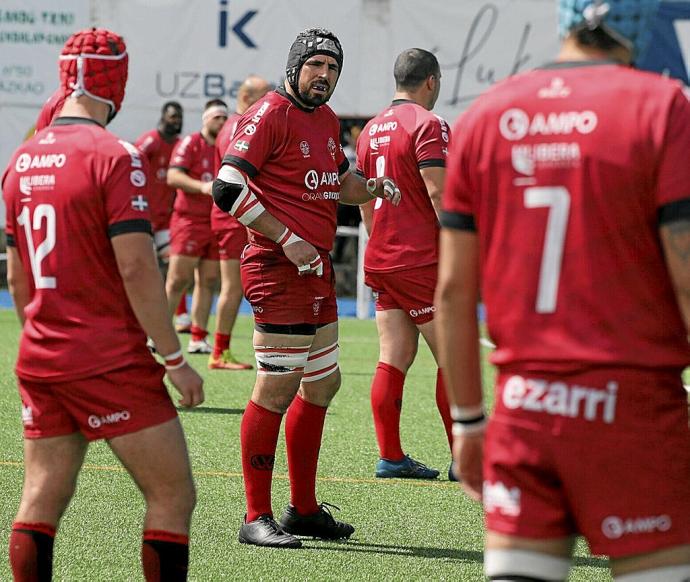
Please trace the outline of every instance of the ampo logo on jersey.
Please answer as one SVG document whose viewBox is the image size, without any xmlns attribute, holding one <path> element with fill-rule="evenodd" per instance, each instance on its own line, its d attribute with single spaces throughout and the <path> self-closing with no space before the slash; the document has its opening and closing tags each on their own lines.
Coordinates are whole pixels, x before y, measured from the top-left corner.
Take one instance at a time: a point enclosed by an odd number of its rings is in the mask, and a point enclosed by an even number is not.
<svg viewBox="0 0 690 582">
<path fill-rule="evenodd" d="M 505 111 L 501 116 L 499 122 L 499 131 L 504 138 L 510 141 L 518 141 L 529 135 L 534 136 L 568 135 L 576 132 L 585 135 L 591 133 L 596 129 L 598 122 L 596 112 L 589 110 L 578 112 L 574 111 L 555 113 L 536 113 L 532 119 L 524 110 L 517 108 L 512 108 Z"/>
<path fill-rule="evenodd" d="M 65 164 L 67 159 L 65 154 L 49 154 L 32 156 L 27 153 L 22 153 L 16 160 L 15 168 L 18 173 L 22 173 L 30 169 L 39 168 L 62 168 Z"/>
</svg>

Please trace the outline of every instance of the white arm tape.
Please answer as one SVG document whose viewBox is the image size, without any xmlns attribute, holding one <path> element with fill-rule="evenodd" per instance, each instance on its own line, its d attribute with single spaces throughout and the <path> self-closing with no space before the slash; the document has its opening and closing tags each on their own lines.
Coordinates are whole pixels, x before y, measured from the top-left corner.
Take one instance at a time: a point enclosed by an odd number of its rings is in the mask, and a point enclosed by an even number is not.
<svg viewBox="0 0 690 582">
<path fill-rule="evenodd" d="M 242 187 L 242 191 L 231 208 L 230 213 L 243 225 L 248 226 L 260 215 L 266 210 L 250 189 L 242 173 L 234 167 L 230 165 L 223 165 L 219 172 L 217 178 L 227 183 L 233 183 Z"/>
</svg>

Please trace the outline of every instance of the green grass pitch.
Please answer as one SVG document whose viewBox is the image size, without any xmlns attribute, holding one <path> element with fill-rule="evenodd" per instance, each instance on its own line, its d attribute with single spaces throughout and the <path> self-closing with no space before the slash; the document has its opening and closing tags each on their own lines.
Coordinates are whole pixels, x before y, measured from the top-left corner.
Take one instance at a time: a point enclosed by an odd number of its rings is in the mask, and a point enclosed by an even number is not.
<svg viewBox="0 0 690 582">
<path fill-rule="evenodd" d="M 192 363 L 205 376 L 206 401 L 198 410 L 180 413 L 189 444 L 198 492 L 198 503 L 192 526 L 190 580 L 228 580 L 482 580 L 483 525 L 480 507 L 464 496 L 456 485 L 445 480 L 450 458 L 434 400 L 435 366 L 427 348 L 423 345 L 406 381 L 401 430 L 405 452 L 440 470 L 442 479 L 432 482 L 374 479 L 373 474 L 377 453 L 369 401 L 369 386 L 379 353 L 374 322 L 343 319 L 340 325 L 342 387 L 328 412 L 319 468 L 318 498 L 343 508 L 335 515 L 357 527 L 352 540 L 343 543 L 307 540 L 302 550 L 278 550 L 240 546 L 236 537 L 244 511 L 239 442 L 240 418 L 253 386 L 254 372 L 207 371 L 205 356 L 190 356 Z M 55 547 L 54 580 L 142 580 L 139 556 L 143 502 L 134 485 L 104 443 L 92 444 L 79 480 L 77 493 L 61 524 Z M 20 405 L 13 372 L 19 329 L 14 312 L 6 310 L 0 312 L 0 487 L 0 580 L 11 580 L 6 551 L 9 531 L 19 499 L 23 475 Z M 570 580 L 610 581 L 606 558 L 589 556 L 584 544 L 579 544 Z M 277 453 L 273 491 L 274 511 L 279 515 L 289 497 L 283 434 Z M 235 354 L 251 362 L 251 318 L 240 316 L 232 343 Z M 487 363 L 484 376 L 488 387 L 493 376 Z"/>
</svg>

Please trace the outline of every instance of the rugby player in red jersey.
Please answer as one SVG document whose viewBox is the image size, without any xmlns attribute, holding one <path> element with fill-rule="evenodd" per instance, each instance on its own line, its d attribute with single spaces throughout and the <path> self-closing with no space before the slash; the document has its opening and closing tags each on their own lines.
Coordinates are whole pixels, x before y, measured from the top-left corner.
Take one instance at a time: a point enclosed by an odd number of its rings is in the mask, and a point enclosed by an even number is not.
<svg viewBox="0 0 690 582">
<path fill-rule="evenodd" d="M 142 152 L 149 162 L 149 200 L 154 241 L 158 257 L 161 262 L 167 263 L 169 259 L 170 243 L 170 221 L 175 193 L 167 183 L 167 171 L 172 153 L 178 142 L 183 120 L 183 112 L 182 107 L 177 101 L 165 102 L 161 110 L 161 116 L 157 128 L 143 133 L 133 144 Z"/>
<path fill-rule="evenodd" d="M 343 55 L 341 44 L 331 32 L 321 29 L 309 29 L 299 34 L 289 52 L 284 86 L 260 99 L 241 117 L 212 190 L 217 205 L 249 227 L 249 244 L 241 260 L 242 285 L 255 314 L 254 344 L 258 373 L 252 396 L 242 418 L 241 444 L 247 511 L 239 536 L 240 542 L 264 546 L 300 547 L 296 534 L 329 539 L 349 538 L 355 528 L 332 517 L 326 504 L 317 503 L 315 485 L 318 458 L 327 406 L 339 388 L 337 307 L 334 286 L 334 272 L 328 255 L 335 237 L 337 203 L 362 204 L 375 195 L 399 204 L 400 194 L 392 180 L 383 177 L 365 181 L 348 171 L 349 164 L 339 144 L 339 120 L 327 104 L 342 71 Z M 292 500 L 277 524 L 273 517 L 271 501 L 272 472 L 281 420 L 287 410 L 286 441 Z"/>
<path fill-rule="evenodd" d="M 448 177 L 444 194 L 437 306 L 441 358 L 454 418 L 454 457 L 467 492 L 483 502 L 487 527 L 485 570 L 491 580 L 566 580 L 575 536 L 584 535 L 593 553 L 610 555 L 613 577 L 620 582 L 677 582 L 690 580 L 690 430 L 681 370 L 690 363 L 687 335 L 690 328 L 690 174 L 687 158 L 690 141 L 690 105 L 678 82 L 628 66 L 645 47 L 659 2 L 649 0 L 594 2 L 586 0 L 560 0 L 560 23 L 564 42 L 556 63 L 504 80 L 482 96 L 458 121 L 448 162 Z M 488 330 L 497 347 L 490 360 L 498 367 L 495 408 L 485 436 L 478 349 L 476 306 L 479 286 L 486 307 Z"/>
<path fill-rule="evenodd" d="M 206 339 L 208 334 L 207 328 L 214 292 L 219 276 L 219 258 L 218 247 L 211 228 L 211 211 L 213 201 L 210 195 L 214 173 L 215 153 L 214 145 L 217 136 L 228 116 L 227 105 L 221 100 L 215 99 L 206 103 L 202 117 L 202 129 L 183 138 L 177 145 L 171 157 L 167 177 L 168 185 L 177 189 L 170 226 L 171 234 L 170 262 L 166 280 L 166 289 L 171 315 L 178 306 L 182 296 L 193 283 L 191 337 L 187 349 L 189 353 L 211 354 L 212 350 Z"/>
<path fill-rule="evenodd" d="M 357 172 L 367 177 L 390 175 L 405 195 L 398 209 L 377 200 L 360 207 L 364 223 L 370 235 L 364 260 L 365 282 L 374 291 L 376 299 L 376 320 L 380 345 L 379 360 L 371 386 L 371 402 L 380 457 L 375 473 L 378 478 L 406 478 L 435 479 L 439 473 L 403 453 L 400 437 L 400 422 L 405 376 L 416 355 L 420 332 L 437 360 L 437 349 L 434 330 L 434 293 L 436 284 L 438 252 L 439 213 L 445 173 L 445 161 L 451 133 L 445 120 L 431 113 L 439 94 L 441 73 L 437 58 L 426 50 L 415 48 L 403 51 L 397 58 L 394 67 L 396 90 L 392 103 L 366 125 L 357 144 Z M 443 420 L 449 447 L 452 443 L 450 411 L 440 370 L 438 370 L 435 390 L 437 406 Z"/>
<path fill-rule="evenodd" d="M 103 129 L 119 109 L 124 97 L 128 60 L 124 40 L 108 30 L 94 28 L 73 34 L 60 55 L 60 82 L 67 98 L 57 119 L 16 150 L 1 181 L 7 210 L 8 278 L 17 313 L 23 325 L 17 364 L 24 430 L 25 480 L 20 506 L 10 536 L 9 555 L 15 581 L 50 580 L 54 535 L 75 489 L 77 477 L 90 441 L 104 438 L 133 478 L 146 500 L 142 550 L 143 571 L 147 580 L 186 580 L 189 526 L 196 498 L 184 436 L 174 407 L 162 380 L 165 373 L 182 396 L 181 406 L 194 406 L 203 401 L 202 380 L 185 362 L 168 315 L 163 284 L 152 247 L 146 184 L 146 161 L 137 149 Z M 146 347 L 146 335 L 152 337 L 165 360 L 165 369 L 156 363 Z"/>
<path fill-rule="evenodd" d="M 209 357 L 208 368 L 213 369 L 237 370 L 252 369 L 251 365 L 238 360 L 233 355 L 230 347 L 231 335 L 243 295 L 239 264 L 241 254 L 247 243 L 247 228 L 231 215 L 214 205 L 211 212 L 211 226 L 218 242 L 220 261 L 221 286 L 216 309 L 216 330 L 214 339 L 213 352 Z M 238 87 L 236 113 L 230 115 L 217 137 L 215 147 L 215 174 L 220 170 L 223 157 L 239 120 L 246 110 L 269 91 L 270 85 L 265 79 L 252 74 Z"/>
</svg>

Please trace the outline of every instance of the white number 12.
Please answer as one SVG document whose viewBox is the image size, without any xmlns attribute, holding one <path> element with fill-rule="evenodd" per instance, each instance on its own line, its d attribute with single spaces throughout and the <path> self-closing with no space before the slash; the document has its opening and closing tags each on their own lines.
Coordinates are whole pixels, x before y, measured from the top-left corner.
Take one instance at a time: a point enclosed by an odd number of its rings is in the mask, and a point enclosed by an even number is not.
<svg viewBox="0 0 690 582">
<path fill-rule="evenodd" d="M 537 313 L 554 313 L 556 309 L 557 298 L 564 246 L 570 206 L 570 195 L 566 187 L 556 186 L 549 187 L 535 187 L 527 188 L 524 192 L 524 204 L 526 208 L 549 208 L 539 280 L 536 304 L 535 309 Z"/>
<path fill-rule="evenodd" d="M 38 204 L 35 209 L 32 222 L 29 208 L 25 206 L 17 218 L 18 224 L 24 227 L 33 275 L 36 289 L 56 289 L 56 277 L 42 276 L 41 263 L 54 248 L 56 243 L 56 213 L 54 207 L 49 204 Z M 44 219 L 46 223 L 46 238 L 35 248 L 31 230 L 40 230 Z"/>
</svg>

